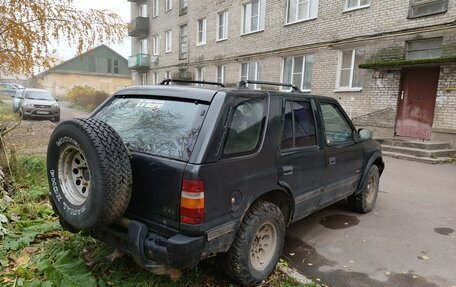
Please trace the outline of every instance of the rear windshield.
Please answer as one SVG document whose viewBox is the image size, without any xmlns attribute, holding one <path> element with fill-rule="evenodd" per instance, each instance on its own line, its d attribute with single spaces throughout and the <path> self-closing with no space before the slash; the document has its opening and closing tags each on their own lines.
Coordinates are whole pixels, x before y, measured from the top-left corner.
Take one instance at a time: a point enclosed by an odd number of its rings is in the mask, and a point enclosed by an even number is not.
<svg viewBox="0 0 456 287">
<path fill-rule="evenodd" d="M 195 102 L 189 102 L 172 100 L 133 98 L 120 98 L 115 100 L 108 106 L 95 115 L 95 118 L 102 120 L 112 126 L 131 150 L 179 160 L 188 161 L 208 107 L 208 105 Z"/>
</svg>

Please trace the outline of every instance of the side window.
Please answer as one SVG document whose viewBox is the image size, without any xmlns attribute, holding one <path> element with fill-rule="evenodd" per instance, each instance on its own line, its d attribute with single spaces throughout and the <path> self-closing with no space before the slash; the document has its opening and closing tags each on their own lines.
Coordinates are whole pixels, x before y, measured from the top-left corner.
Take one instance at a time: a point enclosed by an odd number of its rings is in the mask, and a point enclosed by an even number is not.
<svg viewBox="0 0 456 287">
<path fill-rule="evenodd" d="M 310 102 L 304 101 L 287 101 L 285 105 L 284 124 L 282 136 L 281 148 L 285 149 L 301 147 L 309 147 L 317 145 L 316 138 L 315 124 L 311 107 Z"/>
<path fill-rule="evenodd" d="M 259 100 L 250 100 L 242 103 L 235 107 L 229 127 L 224 149 L 224 155 L 232 156 L 246 154 L 254 151 L 260 143 L 261 132 L 263 128 L 265 120 L 265 99 Z"/>
<path fill-rule="evenodd" d="M 325 129 L 327 145 L 331 145 L 351 141 L 353 140 L 353 133 L 352 129 L 342 114 L 338 107 L 332 104 L 328 103 L 322 103 L 321 107 Z"/>
</svg>

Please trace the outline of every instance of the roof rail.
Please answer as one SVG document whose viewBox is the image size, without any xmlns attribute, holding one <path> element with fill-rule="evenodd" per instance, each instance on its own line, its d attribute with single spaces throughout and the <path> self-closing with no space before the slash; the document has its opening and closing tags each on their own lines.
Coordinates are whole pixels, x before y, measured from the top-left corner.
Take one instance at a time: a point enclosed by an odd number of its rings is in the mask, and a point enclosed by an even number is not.
<svg viewBox="0 0 456 287">
<path fill-rule="evenodd" d="M 294 85 L 285 83 L 273 82 L 265 81 L 247 80 L 242 80 L 238 82 L 238 88 L 247 88 L 247 84 L 257 84 L 266 85 L 279 86 L 288 87 L 292 88 L 292 91 L 295 92 L 301 92 L 301 90 L 297 87 Z"/>
<path fill-rule="evenodd" d="M 162 85 L 168 85 L 172 82 L 179 83 L 187 83 L 204 84 L 220 86 L 224 88 L 225 86 L 224 84 L 216 82 L 200 81 L 194 80 L 190 80 L 172 79 L 165 79 L 159 84 Z"/>
</svg>

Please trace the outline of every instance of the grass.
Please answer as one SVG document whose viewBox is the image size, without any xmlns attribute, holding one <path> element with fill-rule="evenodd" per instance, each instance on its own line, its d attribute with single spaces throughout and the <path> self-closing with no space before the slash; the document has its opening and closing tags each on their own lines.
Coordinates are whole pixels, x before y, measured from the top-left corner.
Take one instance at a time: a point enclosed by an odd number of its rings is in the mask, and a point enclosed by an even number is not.
<svg viewBox="0 0 456 287">
<path fill-rule="evenodd" d="M 237 283 L 231 281 L 222 273 L 223 267 L 218 264 L 217 258 L 205 260 L 197 267 L 190 270 L 185 270 L 183 276 L 177 281 L 173 281 L 167 276 L 158 276 L 139 268 L 133 260 L 127 256 L 117 259 L 112 263 L 100 263 L 90 270 L 85 263 L 92 258 L 103 256 L 111 253 L 113 249 L 89 236 L 80 234 L 72 234 L 62 230 L 54 213 L 46 198 L 49 191 L 46 174 L 46 166 L 44 157 L 30 156 L 21 156 L 12 160 L 13 175 L 16 179 L 17 190 L 11 200 L 0 198 L 0 240 L 0 276 L 0 285 L 5 287 L 22 286 L 82 286 L 86 287 L 95 286 L 237 286 Z M 317 285 L 301 285 L 285 275 L 277 271 L 260 286 L 294 287 L 299 286 L 313 287 Z M 7 234 L 1 234 L 2 223 Z M 7 217 L 7 223 L 1 221 L 2 217 Z"/>
</svg>

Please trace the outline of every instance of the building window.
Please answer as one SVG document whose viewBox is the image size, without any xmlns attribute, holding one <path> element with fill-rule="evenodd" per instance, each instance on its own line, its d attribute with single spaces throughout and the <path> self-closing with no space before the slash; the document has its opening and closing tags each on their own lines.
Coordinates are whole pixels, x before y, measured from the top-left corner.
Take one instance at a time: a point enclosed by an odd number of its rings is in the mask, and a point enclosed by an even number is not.
<svg viewBox="0 0 456 287">
<path fill-rule="evenodd" d="M 287 23 L 292 23 L 305 20 L 316 18 L 318 13 L 318 0 L 288 0 L 287 19 Z"/>
<path fill-rule="evenodd" d="M 303 91 L 310 91 L 311 89 L 312 72 L 313 64 L 313 55 L 305 55 L 307 56 L 291 57 L 284 58 L 283 82 L 295 85 Z M 283 88 L 283 90 L 291 90 L 291 88 Z"/>
<path fill-rule="evenodd" d="M 140 53 L 143 54 L 148 54 L 148 42 L 147 38 L 140 40 Z"/>
<path fill-rule="evenodd" d="M 228 38 L 228 11 L 224 11 L 219 13 L 218 12 L 217 23 L 217 40 L 224 40 Z"/>
<path fill-rule="evenodd" d="M 442 55 L 442 44 L 443 38 L 434 38 L 430 39 L 424 39 L 409 41 L 407 43 L 406 59 L 409 60 L 425 59 L 436 58 L 440 58 Z"/>
<path fill-rule="evenodd" d="M 187 59 L 188 55 L 188 33 L 187 25 L 183 25 L 181 26 L 180 27 L 180 43 L 179 58 L 182 59 Z"/>
<path fill-rule="evenodd" d="M 337 87 L 341 89 L 358 89 L 362 88 L 363 79 L 361 70 L 359 69 L 359 65 L 363 63 L 365 58 L 365 49 L 353 49 L 351 50 L 347 50 L 341 51 L 341 54 L 339 68 L 338 84 Z"/>
<path fill-rule="evenodd" d="M 113 73 L 115 74 L 119 74 L 119 61 L 117 60 L 113 60 Z"/>
<path fill-rule="evenodd" d="M 151 75 L 153 75 L 153 79 L 152 84 L 154 85 L 158 85 L 159 83 L 159 74 L 160 73 L 156 72 Z"/>
<path fill-rule="evenodd" d="M 154 35 L 152 38 L 152 42 L 153 48 L 152 46 L 153 54 L 154 56 L 158 56 L 160 53 L 160 39 L 159 35 Z"/>
<path fill-rule="evenodd" d="M 172 52 L 172 30 L 170 30 L 165 32 L 165 52 L 167 53 Z"/>
<path fill-rule="evenodd" d="M 412 18 L 430 15 L 439 13 L 446 12 L 448 8 L 448 0 L 411 0 L 409 17 Z"/>
<path fill-rule="evenodd" d="M 188 0 L 179 0 L 180 2 L 180 10 L 179 15 L 183 15 L 187 13 L 188 5 Z"/>
<path fill-rule="evenodd" d="M 145 74 L 140 74 L 140 84 L 143 85 L 147 85 L 147 73 L 143 73 Z"/>
<path fill-rule="evenodd" d="M 172 79 L 171 72 L 170 71 L 166 71 L 165 74 L 165 79 Z"/>
<path fill-rule="evenodd" d="M 205 68 L 203 67 L 200 67 L 196 68 L 196 81 L 204 81 Z M 203 86 L 203 84 L 196 84 L 196 86 Z"/>
<path fill-rule="evenodd" d="M 138 6 L 138 16 L 141 17 L 148 17 L 147 4 L 143 4 Z"/>
<path fill-rule="evenodd" d="M 206 28 L 207 22 L 205 17 L 204 19 L 202 19 L 198 20 L 197 33 L 197 45 L 202 45 L 206 44 Z"/>
<path fill-rule="evenodd" d="M 220 83 L 224 83 L 225 81 L 225 66 L 223 65 L 221 66 L 217 66 L 216 75 L 216 82 Z"/>
<path fill-rule="evenodd" d="M 259 31 L 264 30 L 265 16 L 265 0 L 255 0 L 243 5 L 243 34 L 245 34 Z"/>
<path fill-rule="evenodd" d="M 241 66 L 241 80 L 260 80 L 261 76 L 261 74 L 259 62 L 250 62 L 246 63 L 242 63 Z M 259 89 L 261 85 L 255 84 L 253 86 L 254 89 Z"/>
<path fill-rule="evenodd" d="M 346 11 L 349 10 L 353 10 L 368 7 L 371 5 L 371 1 L 373 0 L 345 0 L 344 6 L 344 10 Z"/>
<path fill-rule="evenodd" d="M 165 2 L 165 12 L 171 10 L 172 8 L 172 0 L 164 0 Z"/>
<path fill-rule="evenodd" d="M 159 13 L 159 0 L 153 0 L 152 3 L 152 15 L 153 17 L 157 17 Z"/>
</svg>

